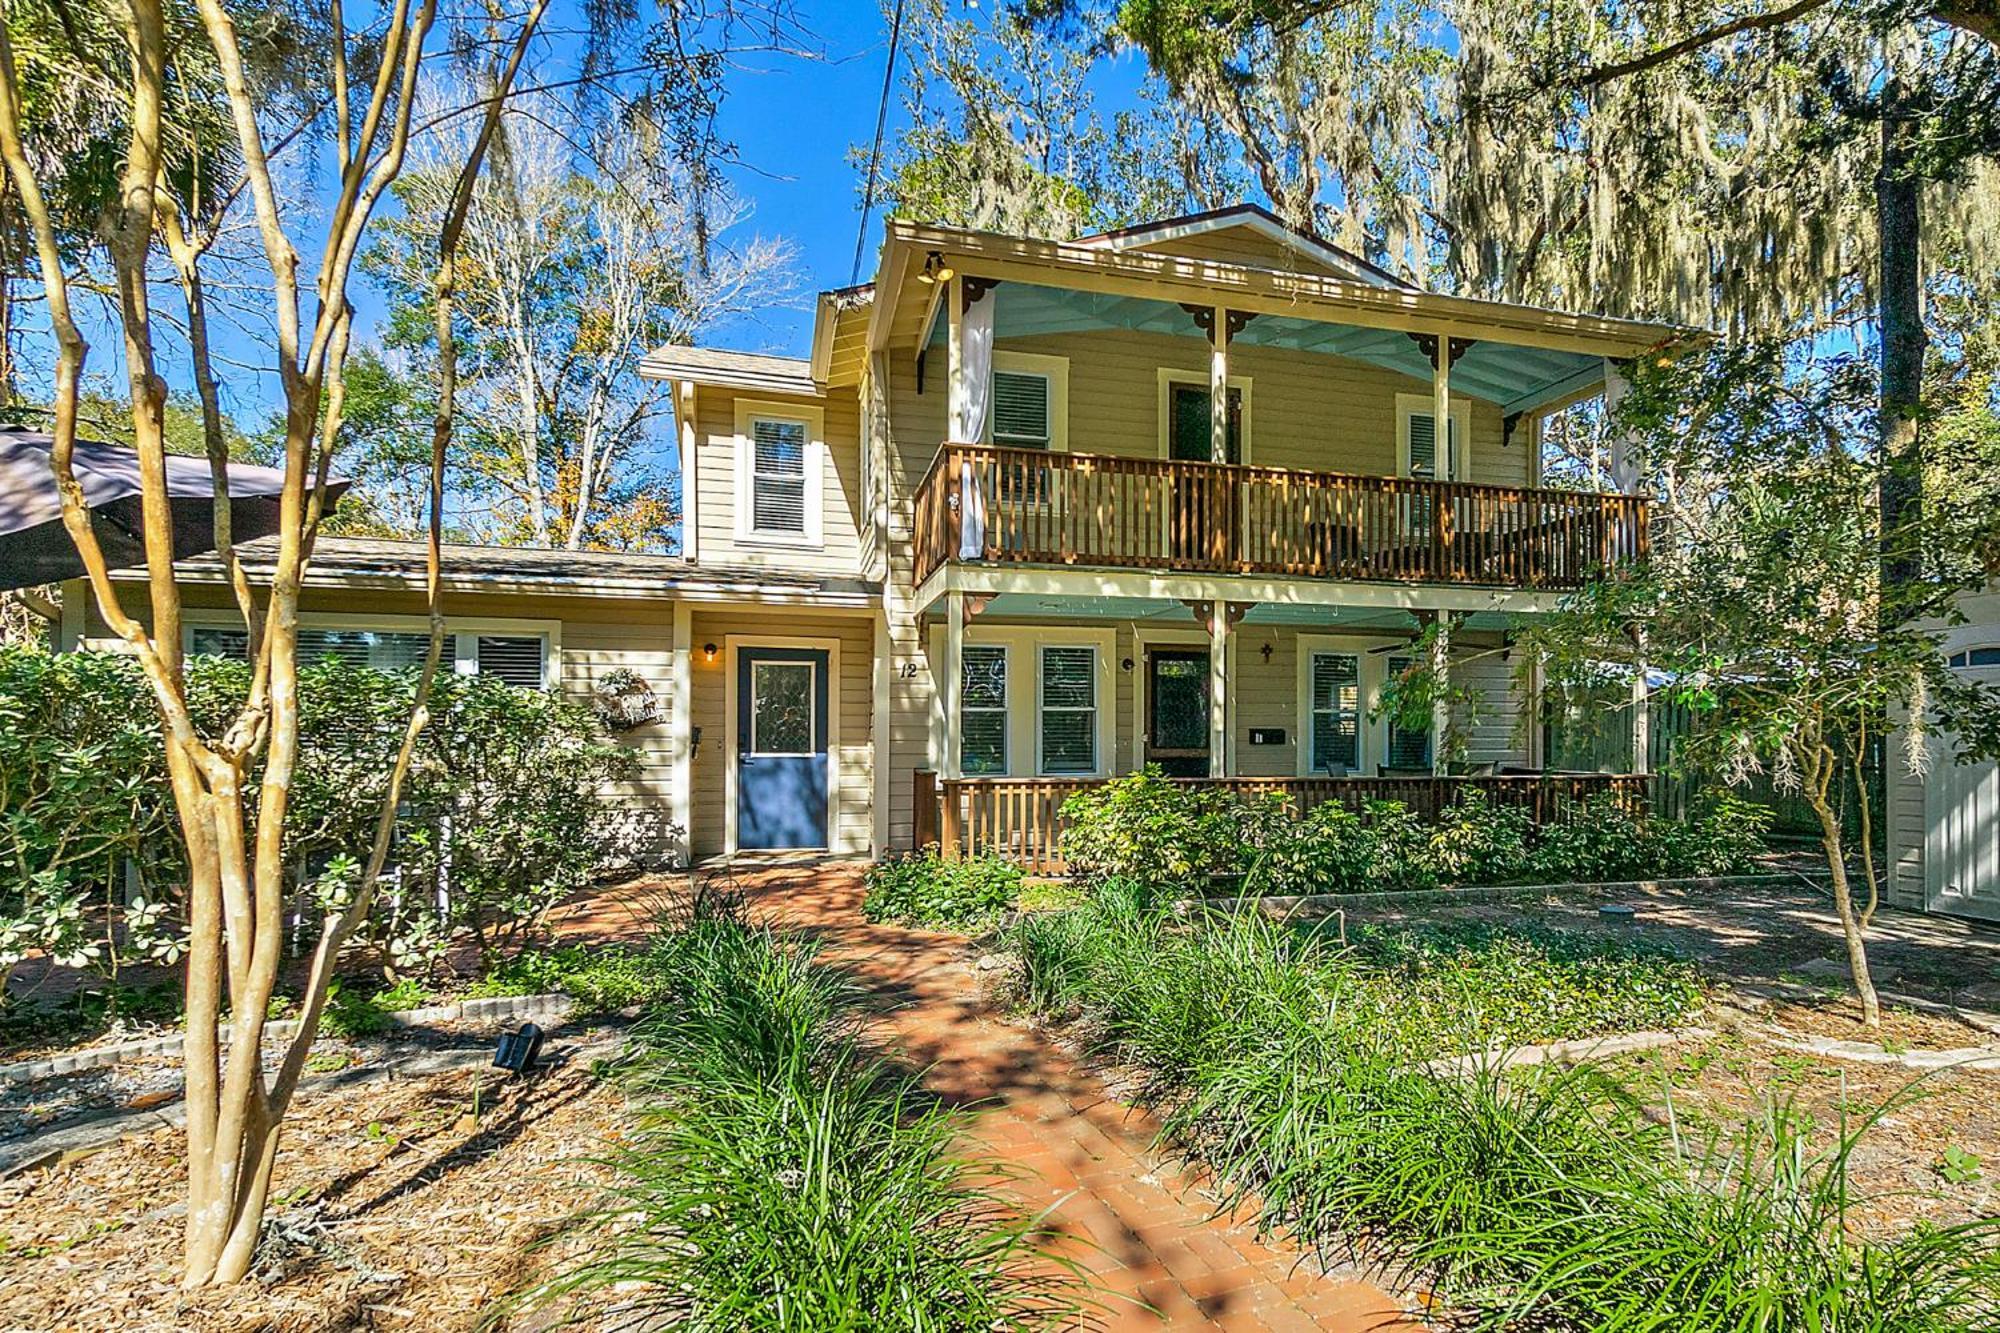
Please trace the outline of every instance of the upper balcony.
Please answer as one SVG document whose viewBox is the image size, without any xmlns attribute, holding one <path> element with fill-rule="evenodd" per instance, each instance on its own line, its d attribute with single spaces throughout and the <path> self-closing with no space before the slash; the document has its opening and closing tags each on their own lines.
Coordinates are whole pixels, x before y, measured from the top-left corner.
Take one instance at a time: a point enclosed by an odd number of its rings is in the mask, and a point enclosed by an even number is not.
<svg viewBox="0 0 2000 1333">
<path fill-rule="evenodd" d="M 1202 574 L 1248 574 L 1333 580 L 1561 591 L 1580 587 L 1605 570 L 1643 559 L 1648 547 L 1648 503 L 1643 497 L 1228 464 L 949 444 L 941 449 L 915 495 L 915 576 L 918 584 L 948 562 L 1153 569 Z"/>
</svg>

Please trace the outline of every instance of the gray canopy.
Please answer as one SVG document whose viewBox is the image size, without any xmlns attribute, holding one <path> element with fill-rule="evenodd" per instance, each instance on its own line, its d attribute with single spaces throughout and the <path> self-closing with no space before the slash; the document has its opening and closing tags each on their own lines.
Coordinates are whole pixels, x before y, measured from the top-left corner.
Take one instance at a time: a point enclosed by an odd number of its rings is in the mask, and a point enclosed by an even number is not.
<svg viewBox="0 0 2000 1333">
<path fill-rule="evenodd" d="M 0 424 L 0 590 L 62 581 L 84 575 L 83 563 L 61 521 L 61 504 L 51 464 L 53 440 L 47 432 Z M 73 454 L 73 468 L 90 507 L 97 536 L 113 569 L 144 563 L 141 481 L 136 450 L 79 438 Z M 213 550 L 212 477 L 206 456 L 167 455 L 166 472 L 173 522 L 173 548 L 177 559 Z M 233 539 L 248 540 L 277 531 L 284 474 L 278 469 L 232 462 L 226 471 Z M 340 479 L 329 483 L 330 496 L 337 497 L 348 484 Z"/>
</svg>

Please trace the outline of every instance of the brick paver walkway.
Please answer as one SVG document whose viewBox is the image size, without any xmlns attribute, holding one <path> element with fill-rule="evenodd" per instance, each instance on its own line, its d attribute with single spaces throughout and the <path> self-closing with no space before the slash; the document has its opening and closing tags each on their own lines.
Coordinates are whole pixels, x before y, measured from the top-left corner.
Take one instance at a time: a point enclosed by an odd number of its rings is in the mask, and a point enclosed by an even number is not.
<svg viewBox="0 0 2000 1333">
<path fill-rule="evenodd" d="M 1100 1323 L 1107 1329 L 1218 1328 L 1255 1333 L 1300 1330 L 1412 1330 L 1424 1327 L 1374 1285 L 1339 1273 L 1321 1274 L 1299 1255 L 1261 1243 L 1249 1225 L 1216 1218 L 1190 1178 L 1150 1148 L 1158 1122 L 1109 1098 L 1102 1084 L 1033 1030 L 1004 1021 L 980 1002 L 962 938 L 870 924 L 861 917 L 859 868 L 839 865 L 740 873 L 737 881 L 761 909 L 826 939 L 828 959 L 849 969 L 871 990 L 888 1043 L 912 1063 L 928 1069 L 927 1084 L 946 1100 L 971 1107 L 976 1145 L 1020 1172 L 1005 1188 L 1038 1214 L 1105 1301 Z M 563 923 L 565 933 L 624 933 L 637 918 L 626 903 L 601 900 Z"/>
</svg>

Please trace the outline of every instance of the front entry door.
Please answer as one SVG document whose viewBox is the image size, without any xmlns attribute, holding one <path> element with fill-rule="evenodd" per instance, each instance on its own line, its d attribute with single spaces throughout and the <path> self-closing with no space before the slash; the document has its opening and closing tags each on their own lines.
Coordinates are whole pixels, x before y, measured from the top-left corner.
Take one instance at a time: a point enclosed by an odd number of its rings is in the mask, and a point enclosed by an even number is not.
<svg viewBox="0 0 2000 1333">
<path fill-rule="evenodd" d="M 1153 650 L 1147 657 L 1147 762 L 1160 766 L 1171 777 L 1208 777 L 1210 700 L 1209 655 L 1205 651 Z"/>
<path fill-rule="evenodd" d="M 828 844 L 828 652 L 786 648 L 748 648 L 738 651 L 737 683 L 738 845 L 739 850 L 821 849 Z"/>
</svg>

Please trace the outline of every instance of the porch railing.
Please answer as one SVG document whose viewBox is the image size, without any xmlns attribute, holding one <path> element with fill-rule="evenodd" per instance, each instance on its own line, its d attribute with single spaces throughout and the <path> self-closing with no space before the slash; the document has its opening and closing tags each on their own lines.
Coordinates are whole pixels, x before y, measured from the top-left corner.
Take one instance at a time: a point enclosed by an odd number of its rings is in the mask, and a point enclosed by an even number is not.
<svg viewBox="0 0 2000 1333">
<path fill-rule="evenodd" d="M 1549 589 L 1580 587 L 1599 570 L 1644 558 L 1647 547 L 1648 504 L 1640 497 L 1233 465 L 952 444 L 943 446 L 915 496 L 915 566 L 919 582 L 949 560 L 1112 567 Z"/>
<path fill-rule="evenodd" d="M 1071 795 L 1102 785 L 1105 779 L 1001 778 L 938 780 L 933 772 L 916 773 L 916 844 L 937 843 L 948 858 L 990 852 L 1008 857 L 1033 873 L 1062 874 L 1068 871 L 1060 850 L 1062 805 Z M 1244 794 L 1276 793 L 1285 797 L 1297 815 L 1334 800 L 1356 811 L 1372 800 L 1398 800 L 1423 817 L 1432 818 L 1466 790 L 1479 790 L 1495 803 L 1526 808 L 1538 823 L 1560 822 L 1580 801 L 1606 795 L 1633 809 L 1645 805 L 1651 779 L 1640 775 L 1570 774 L 1528 774 L 1491 776 L 1175 779 L 1188 785 L 1225 788 Z"/>
</svg>

